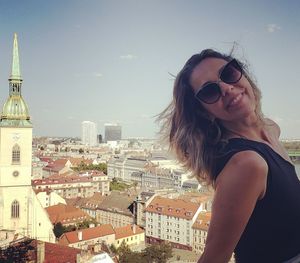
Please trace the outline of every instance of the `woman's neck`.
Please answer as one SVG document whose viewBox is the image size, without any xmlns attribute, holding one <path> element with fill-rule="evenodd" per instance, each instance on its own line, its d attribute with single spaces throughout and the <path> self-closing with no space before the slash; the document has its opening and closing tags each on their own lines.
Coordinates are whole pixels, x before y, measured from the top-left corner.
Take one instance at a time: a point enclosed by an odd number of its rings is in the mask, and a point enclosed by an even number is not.
<svg viewBox="0 0 300 263">
<path fill-rule="evenodd" d="M 232 138 L 237 137 L 255 140 L 265 139 L 263 138 L 264 130 L 264 121 L 257 117 L 250 119 L 246 119 L 240 122 L 233 122 L 235 123 L 228 122 L 224 122 L 222 123 L 224 127 L 227 132 L 225 136 L 225 137 L 229 139 Z"/>
</svg>

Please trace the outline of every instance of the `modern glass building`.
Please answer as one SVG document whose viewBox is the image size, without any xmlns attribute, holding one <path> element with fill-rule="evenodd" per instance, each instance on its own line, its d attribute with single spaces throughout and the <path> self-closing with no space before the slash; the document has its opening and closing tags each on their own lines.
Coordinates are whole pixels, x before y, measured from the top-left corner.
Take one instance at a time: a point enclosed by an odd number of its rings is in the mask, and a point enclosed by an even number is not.
<svg viewBox="0 0 300 263">
<path fill-rule="evenodd" d="M 105 136 L 104 138 L 105 142 L 112 141 L 117 141 L 122 139 L 122 126 L 118 124 L 114 123 L 107 123 L 103 126 L 105 126 Z"/>
</svg>

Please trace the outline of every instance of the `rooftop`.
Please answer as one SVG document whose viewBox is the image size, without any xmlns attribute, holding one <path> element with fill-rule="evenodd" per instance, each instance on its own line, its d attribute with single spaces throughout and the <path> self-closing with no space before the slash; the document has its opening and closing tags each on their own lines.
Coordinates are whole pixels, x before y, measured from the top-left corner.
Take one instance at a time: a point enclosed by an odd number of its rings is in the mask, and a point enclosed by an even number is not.
<svg viewBox="0 0 300 263">
<path fill-rule="evenodd" d="M 150 203 L 146 208 L 146 212 L 150 212 L 164 215 L 182 218 L 189 220 L 193 218 L 194 215 L 200 206 L 200 204 L 194 203 L 189 201 L 177 199 L 171 199 L 158 196 L 157 195 Z"/>
<path fill-rule="evenodd" d="M 208 229 L 211 217 L 211 212 L 200 212 L 195 222 L 192 227 L 192 228 L 196 229 L 203 230 L 207 231 Z"/>
<path fill-rule="evenodd" d="M 66 245 L 88 240 L 97 238 L 109 235 L 113 235 L 116 233 L 115 232 L 113 228 L 110 224 L 106 224 L 97 227 L 85 229 L 69 232 L 64 233 L 59 239 L 59 244 Z M 82 238 L 80 241 L 79 236 L 79 232 L 83 233 L 82 234 Z"/>
<path fill-rule="evenodd" d="M 127 225 L 127 226 L 116 228 L 115 229 L 115 238 L 118 239 L 124 238 L 127 237 L 136 235 L 141 234 L 145 232 L 143 229 L 136 225 L 132 226 L 133 225 Z"/>
</svg>

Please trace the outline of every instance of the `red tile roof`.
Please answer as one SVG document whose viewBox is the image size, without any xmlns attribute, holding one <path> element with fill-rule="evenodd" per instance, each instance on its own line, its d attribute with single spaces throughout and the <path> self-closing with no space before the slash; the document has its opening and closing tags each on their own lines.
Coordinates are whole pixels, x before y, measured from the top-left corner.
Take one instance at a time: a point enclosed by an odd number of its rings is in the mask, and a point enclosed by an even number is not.
<svg viewBox="0 0 300 263">
<path fill-rule="evenodd" d="M 53 224 L 60 222 L 63 224 L 69 224 L 81 222 L 85 220 L 91 219 L 90 218 L 90 216 L 86 213 L 81 210 L 81 209 L 69 205 L 61 204 L 60 202 L 60 204 L 52 206 L 45 208 L 49 216 L 50 220 Z"/>
<path fill-rule="evenodd" d="M 92 182 L 92 181 L 91 177 L 84 177 L 75 175 L 69 176 L 63 177 L 65 176 L 59 176 L 55 175 L 55 177 L 53 177 L 45 179 L 40 179 L 32 180 L 32 184 L 33 186 L 44 185 L 64 184 L 76 183 L 75 184 L 82 182 Z"/>
<path fill-rule="evenodd" d="M 47 162 L 49 165 L 49 163 L 53 163 L 53 159 L 49 157 L 39 157 L 39 159 L 43 162 Z"/>
<path fill-rule="evenodd" d="M 195 203 L 188 201 L 177 199 L 173 199 L 165 198 L 160 196 L 156 196 L 147 207 L 145 210 L 146 212 L 150 212 L 158 214 L 176 217 L 187 219 L 189 220 L 192 219 L 196 212 L 200 206 L 200 204 Z"/>
<path fill-rule="evenodd" d="M 38 241 L 44 243 L 45 247 L 45 258 L 44 263 L 54 263 L 61 262 L 76 263 L 77 254 L 80 254 L 82 250 L 51 243 Z M 25 262 L 37 262 L 37 246 L 38 240 L 25 239 L 18 241 L 8 247 L 12 252 L 15 248 L 15 253 L 20 253 L 21 257 L 21 252 L 25 252 L 27 257 Z M 0 254 L 0 261 L 8 259 L 9 258 L 3 258 L 3 255 Z"/>
<path fill-rule="evenodd" d="M 136 225 L 135 226 L 129 225 L 126 226 L 117 228 L 115 228 L 115 234 L 116 234 L 115 238 L 118 239 L 132 236 L 140 234 L 146 232 L 143 229 Z M 135 231 L 134 233 L 134 229 L 135 227 Z"/>
<path fill-rule="evenodd" d="M 207 231 L 208 229 L 211 217 L 211 212 L 200 212 L 195 222 L 192 227 L 194 229 L 199 229 Z"/>
<path fill-rule="evenodd" d="M 115 234 L 115 232 L 113 228 L 110 224 L 106 224 L 97 227 L 85 229 L 69 232 L 64 233 L 59 239 L 59 244 L 61 244 L 66 245 L 88 240 Z M 78 232 L 82 232 L 82 240 L 78 240 Z"/>
</svg>

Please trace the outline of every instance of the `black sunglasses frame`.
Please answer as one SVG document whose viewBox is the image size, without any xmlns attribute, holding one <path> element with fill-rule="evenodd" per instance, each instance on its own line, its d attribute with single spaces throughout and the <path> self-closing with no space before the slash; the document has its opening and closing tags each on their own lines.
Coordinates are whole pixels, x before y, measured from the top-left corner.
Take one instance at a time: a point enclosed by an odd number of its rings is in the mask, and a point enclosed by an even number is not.
<svg viewBox="0 0 300 263">
<path fill-rule="evenodd" d="M 243 70 L 241 66 L 237 60 L 235 59 L 230 60 L 227 64 L 223 66 L 219 72 L 219 77 L 218 75 L 219 80 L 215 82 L 210 82 L 204 85 L 198 89 L 194 96 L 195 96 L 195 98 L 201 102 L 208 104 L 213 104 L 217 102 L 220 98 L 222 95 L 221 87 L 219 85 L 220 82 L 223 82 L 227 84 L 234 84 L 236 83 L 241 79 L 243 74 Z M 229 81 L 223 78 L 222 75 L 224 72 L 224 70 L 229 66 L 231 66 L 239 72 L 240 74 L 238 78 L 233 80 L 234 81 Z M 201 92 L 205 91 L 205 89 L 211 89 L 214 88 L 216 89 L 216 98 L 212 100 L 204 100 L 201 96 Z M 215 85 L 215 87 L 208 87 L 212 85 Z"/>
</svg>

